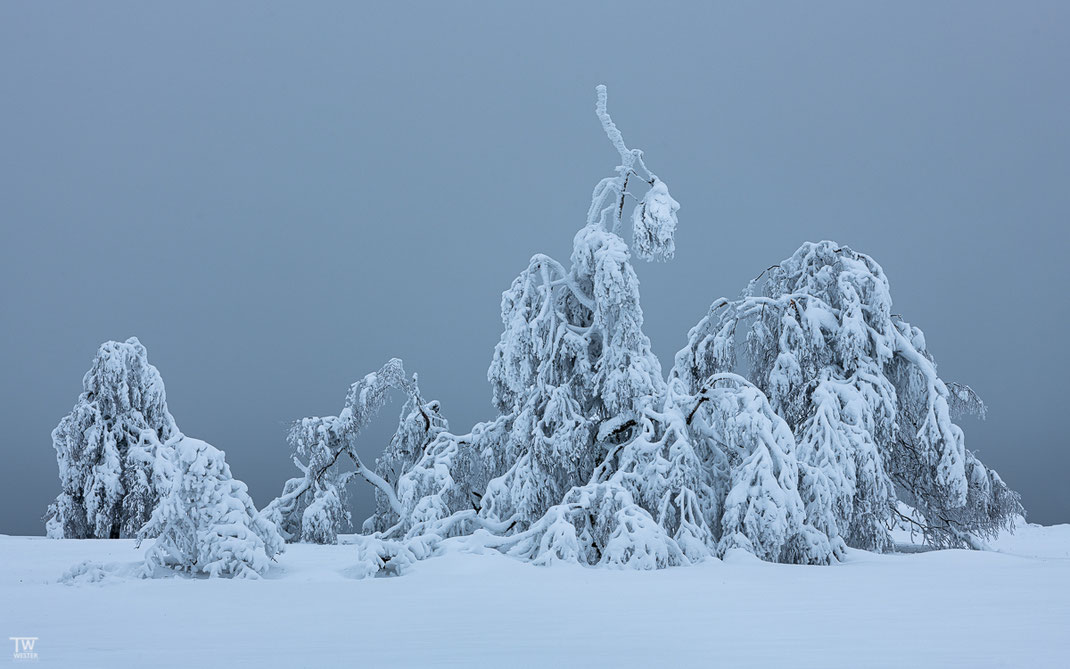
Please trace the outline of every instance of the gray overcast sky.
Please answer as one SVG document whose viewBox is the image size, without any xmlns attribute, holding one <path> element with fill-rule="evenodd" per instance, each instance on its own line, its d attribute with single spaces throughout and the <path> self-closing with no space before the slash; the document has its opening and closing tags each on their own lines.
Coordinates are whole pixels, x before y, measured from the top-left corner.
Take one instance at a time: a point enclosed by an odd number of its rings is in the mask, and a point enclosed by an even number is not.
<svg viewBox="0 0 1070 669">
<path fill-rule="evenodd" d="M 262 506 L 294 472 L 283 437 L 289 420 L 339 411 L 349 384 L 393 356 L 402 356 L 428 396 L 440 398 L 455 432 L 493 415 L 485 372 L 500 331 L 499 296 L 536 251 L 566 260 L 594 186 L 617 163 L 593 113 L 595 83 L 609 84 L 611 111 L 630 145 L 640 147 L 682 205 L 675 262 L 638 267 L 649 336 L 665 365 L 716 296 L 736 294 L 749 279 L 808 240 L 833 239 L 875 256 L 890 277 L 898 311 L 924 330 L 944 377 L 971 384 L 991 405 L 988 422 L 965 421 L 967 444 L 1021 493 L 1034 522 L 1070 522 L 1066 412 L 1070 189 L 1070 3 L 1066 2 L 618 3 L 1 3 L 0 8 L 0 436 L 0 533 L 41 534 L 41 515 L 59 488 L 49 431 L 72 406 L 99 342 L 138 335 L 166 381 L 170 408 L 183 432 L 216 444 Z M 401 406 L 395 401 L 367 441 L 369 457 L 382 448 Z"/>
</svg>

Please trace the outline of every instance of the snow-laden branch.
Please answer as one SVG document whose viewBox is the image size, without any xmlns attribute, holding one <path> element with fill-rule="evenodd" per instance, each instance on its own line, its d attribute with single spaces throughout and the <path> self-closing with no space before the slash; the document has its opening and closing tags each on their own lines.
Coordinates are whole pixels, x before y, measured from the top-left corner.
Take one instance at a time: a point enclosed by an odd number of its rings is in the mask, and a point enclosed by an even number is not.
<svg viewBox="0 0 1070 669">
<path fill-rule="evenodd" d="M 356 453 L 349 451 L 348 454 L 353 461 L 359 474 L 384 494 L 388 500 L 391 508 L 394 512 L 400 515 L 403 513 L 403 508 L 397 497 L 396 493 L 389 483 L 376 473 L 365 466 Z"/>
<path fill-rule="evenodd" d="M 620 155 L 623 167 L 630 168 L 635 160 L 635 153 L 626 147 L 622 134 L 616 126 L 609 114 L 607 108 L 608 93 L 605 85 L 601 84 L 596 87 L 597 100 L 596 105 L 596 114 L 599 119 L 606 134 Z"/>
</svg>

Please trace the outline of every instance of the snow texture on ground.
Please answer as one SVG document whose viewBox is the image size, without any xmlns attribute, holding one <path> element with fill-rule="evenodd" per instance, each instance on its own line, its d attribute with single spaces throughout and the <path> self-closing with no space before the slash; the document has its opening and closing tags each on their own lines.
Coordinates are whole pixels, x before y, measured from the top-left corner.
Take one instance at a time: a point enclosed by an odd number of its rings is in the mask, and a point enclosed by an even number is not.
<svg viewBox="0 0 1070 669">
<path fill-rule="evenodd" d="M 426 560 L 399 578 L 352 579 L 355 546 L 291 545 L 264 581 L 190 579 L 182 576 L 145 580 L 132 577 L 142 552 L 129 540 L 64 540 L 0 536 L 0 631 L 7 637 L 35 637 L 39 667 L 317 667 L 342 666 L 589 667 L 712 666 L 753 667 L 1070 667 L 1070 526 L 1021 525 L 1016 533 L 994 543 L 995 552 L 945 551 L 878 555 L 852 550 L 845 563 L 829 567 L 776 565 L 738 554 L 696 566 L 649 572 L 615 571 L 568 566 L 536 567 L 496 554 L 472 555 L 452 540 L 444 555 Z M 64 573 L 86 560 L 102 565 L 82 570 L 73 586 L 59 581 Z M 12 662 L 13 641 L 0 659 Z"/>
</svg>

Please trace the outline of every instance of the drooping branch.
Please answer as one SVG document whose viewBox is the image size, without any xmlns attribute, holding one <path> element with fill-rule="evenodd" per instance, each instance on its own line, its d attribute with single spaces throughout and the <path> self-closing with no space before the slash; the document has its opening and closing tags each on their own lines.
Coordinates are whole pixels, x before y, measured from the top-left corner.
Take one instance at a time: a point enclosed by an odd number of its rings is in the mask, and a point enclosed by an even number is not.
<svg viewBox="0 0 1070 669">
<path fill-rule="evenodd" d="M 384 479 L 364 465 L 357 454 L 350 450 L 348 454 L 354 463 L 358 472 L 364 479 L 384 493 L 393 511 L 400 516 L 404 511 L 402 506 L 392 486 Z"/>
</svg>

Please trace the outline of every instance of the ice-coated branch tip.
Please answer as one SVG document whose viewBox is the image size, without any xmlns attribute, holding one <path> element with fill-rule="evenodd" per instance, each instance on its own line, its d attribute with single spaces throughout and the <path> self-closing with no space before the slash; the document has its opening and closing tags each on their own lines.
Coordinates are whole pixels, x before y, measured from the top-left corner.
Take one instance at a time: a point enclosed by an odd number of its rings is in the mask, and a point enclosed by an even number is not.
<svg viewBox="0 0 1070 669">
<path fill-rule="evenodd" d="M 596 113 L 608 137 L 621 156 L 623 162 L 627 165 L 633 158 L 632 153 L 625 144 L 621 133 L 611 118 L 607 110 L 607 87 L 603 84 L 599 84 L 596 88 L 597 96 L 596 109 Z"/>
</svg>

